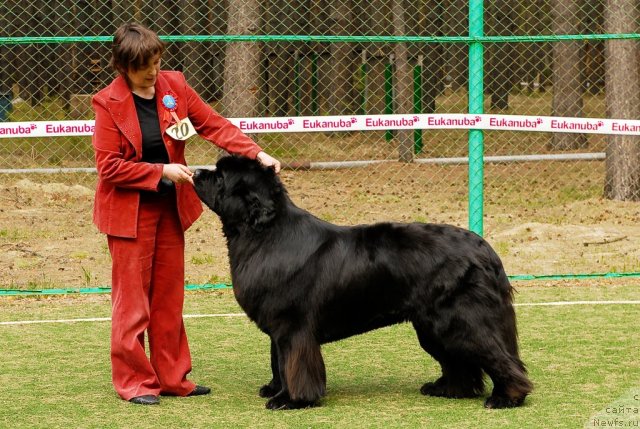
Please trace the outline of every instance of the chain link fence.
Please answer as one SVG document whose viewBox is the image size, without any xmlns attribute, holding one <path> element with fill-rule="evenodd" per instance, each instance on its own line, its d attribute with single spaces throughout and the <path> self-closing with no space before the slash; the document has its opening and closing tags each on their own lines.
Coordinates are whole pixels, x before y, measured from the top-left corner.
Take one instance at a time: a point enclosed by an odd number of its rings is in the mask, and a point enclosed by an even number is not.
<svg viewBox="0 0 640 429">
<path fill-rule="evenodd" d="M 0 119 L 7 122 L 92 119 L 90 96 L 111 81 L 114 73 L 108 68 L 111 35 L 122 22 L 134 20 L 153 28 L 168 44 L 162 68 L 182 71 L 199 94 L 227 117 L 267 117 L 417 113 L 467 113 L 490 112 L 510 115 L 640 119 L 640 80 L 638 62 L 639 3 L 633 0 L 581 1 L 576 0 L 490 1 L 476 1 L 404 0 L 259 1 L 254 0 L 116 1 L 33 0 L 28 2 L 4 1 L 0 6 Z M 630 237 L 640 220 L 637 204 L 622 204 L 623 215 L 607 218 L 603 227 L 596 227 L 605 207 L 602 198 L 640 201 L 640 146 L 636 137 L 571 132 L 474 131 L 486 157 L 592 153 L 590 160 L 577 160 L 485 163 L 481 178 L 486 234 L 499 251 L 526 259 L 530 265 L 515 266 L 515 271 L 537 274 L 576 272 L 640 271 L 640 262 Z M 334 168 L 356 165 L 360 161 L 377 161 L 362 168 L 319 173 L 326 188 L 319 196 L 335 203 L 335 213 L 325 209 L 326 217 L 350 223 L 362 220 L 357 215 L 342 217 L 346 209 L 364 205 L 372 213 L 409 220 L 461 222 L 459 213 L 466 213 L 469 167 L 458 159 L 468 157 L 470 139 L 468 130 L 435 130 L 254 134 L 254 138 L 270 153 L 298 171 L 299 180 L 312 180 L 303 167 L 329 165 Z M 48 138 L 0 139 L 0 168 L 93 167 L 93 153 L 89 136 Z M 192 140 L 186 154 L 190 165 L 212 164 L 219 155 L 210 143 Z M 244 89 L 242 106 L 228 94 L 239 77 L 235 69 L 252 83 Z M 575 238 L 578 230 L 584 233 L 569 254 L 550 245 Z M 593 243 L 615 240 L 617 248 L 594 249 Z M 469 61 L 469 52 L 475 47 L 481 56 Z M 422 204 L 404 205 L 408 199 L 421 199 Z M 474 10 L 479 20 L 472 35 Z M 469 91 L 475 82 L 476 100 Z M 336 204 L 335 189 L 342 199 Z M 623 252 L 621 259 L 609 254 Z"/>
</svg>

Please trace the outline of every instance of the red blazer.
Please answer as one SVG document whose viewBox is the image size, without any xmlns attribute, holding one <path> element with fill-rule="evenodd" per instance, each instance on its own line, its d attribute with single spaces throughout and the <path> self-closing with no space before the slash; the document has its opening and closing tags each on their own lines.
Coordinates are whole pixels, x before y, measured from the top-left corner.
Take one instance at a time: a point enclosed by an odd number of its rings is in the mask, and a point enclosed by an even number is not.
<svg viewBox="0 0 640 429">
<path fill-rule="evenodd" d="M 94 96 L 92 102 L 95 113 L 95 130 L 92 138 L 98 174 L 98 181 L 94 205 L 93 220 L 100 231 L 106 234 L 122 237 L 136 237 L 140 190 L 156 190 L 162 175 L 162 165 L 140 162 L 142 155 L 142 136 L 132 94 L 124 78 L 120 75 L 109 85 Z M 199 135 L 229 152 L 253 158 L 262 150 L 257 144 L 205 103 L 187 83 L 182 72 L 160 71 L 155 86 L 160 127 L 171 163 L 186 164 L 184 155 L 185 141 L 174 140 L 165 131 L 174 121 L 162 105 L 161 98 L 171 91 L 177 102 L 177 114 L 179 118 L 189 117 Z M 187 229 L 202 213 L 202 205 L 191 184 L 176 184 L 178 210 L 183 229 Z"/>
</svg>

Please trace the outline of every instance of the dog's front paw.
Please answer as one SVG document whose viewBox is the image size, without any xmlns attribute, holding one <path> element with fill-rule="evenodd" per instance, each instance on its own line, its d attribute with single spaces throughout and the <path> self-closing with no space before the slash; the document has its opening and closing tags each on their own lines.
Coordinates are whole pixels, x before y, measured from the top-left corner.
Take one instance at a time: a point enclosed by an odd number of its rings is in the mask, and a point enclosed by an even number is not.
<svg viewBox="0 0 640 429">
<path fill-rule="evenodd" d="M 439 379 L 435 382 L 428 382 L 423 385 L 420 390 L 421 394 L 429 396 L 440 397 L 447 397 L 446 386 L 442 379 Z"/>
<path fill-rule="evenodd" d="M 280 393 L 269 400 L 266 404 L 266 409 L 277 410 L 285 410 L 306 408 L 315 406 L 316 404 L 313 402 L 301 400 L 293 400 L 289 397 L 288 393 Z"/>
<path fill-rule="evenodd" d="M 484 407 L 490 409 L 494 409 L 511 408 L 520 406 L 524 401 L 524 396 L 516 398 L 511 398 L 504 396 L 497 396 L 493 395 L 488 398 L 484 403 Z"/>
<path fill-rule="evenodd" d="M 261 387 L 259 391 L 259 396 L 263 398 L 269 398 L 273 397 L 281 390 L 282 390 L 281 386 L 275 386 L 271 383 Z"/>
<path fill-rule="evenodd" d="M 427 382 L 421 387 L 420 391 L 423 395 L 448 398 L 474 398 L 480 396 L 481 388 L 479 391 L 475 390 L 473 386 L 469 385 L 456 386 L 449 382 L 444 378 L 442 377 L 434 382 Z"/>
</svg>

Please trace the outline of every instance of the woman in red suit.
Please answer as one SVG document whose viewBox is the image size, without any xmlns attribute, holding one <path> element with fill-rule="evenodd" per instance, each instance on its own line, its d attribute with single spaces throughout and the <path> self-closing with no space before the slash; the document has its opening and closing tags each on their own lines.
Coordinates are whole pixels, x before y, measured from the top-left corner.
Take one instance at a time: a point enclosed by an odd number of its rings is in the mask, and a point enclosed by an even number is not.
<svg viewBox="0 0 640 429">
<path fill-rule="evenodd" d="M 188 118 L 195 132 L 229 152 L 257 159 L 264 165 L 279 171 L 280 163 L 265 152 L 249 138 L 205 103 L 187 83 L 182 73 L 159 70 L 164 44 L 154 32 L 138 24 L 130 23 L 122 26 L 116 31 L 113 43 L 111 65 L 120 75 L 92 98 L 95 115 L 95 130 L 92 141 L 94 147 L 98 178 L 94 209 L 94 222 L 100 231 L 106 234 L 112 261 L 112 318 L 111 349 L 112 379 L 116 391 L 125 400 L 144 405 L 159 404 L 159 395 L 189 396 L 208 394 L 210 389 L 186 379 L 191 369 L 191 359 L 182 316 L 184 296 L 184 231 L 202 214 L 202 206 L 192 186 L 191 171 L 187 168 L 184 155 L 185 139 L 170 127 Z M 150 357 L 146 356 L 144 340 L 146 330 Z"/>
</svg>

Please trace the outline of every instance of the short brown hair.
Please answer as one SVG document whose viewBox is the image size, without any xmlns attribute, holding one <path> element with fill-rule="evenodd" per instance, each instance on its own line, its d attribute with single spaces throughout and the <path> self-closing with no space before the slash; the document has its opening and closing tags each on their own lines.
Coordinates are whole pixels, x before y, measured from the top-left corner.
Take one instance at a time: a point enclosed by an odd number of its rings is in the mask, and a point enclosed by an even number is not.
<svg viewBox="0 0 640 429">
<path fill-rule="evenodd" d="M 165 48 L 165 43 L 159 39 L 158 35 L 153 31 L 137 23 L 127 23 L 122 25 L 116 30 L 113 41 L 112 50 L 111 67 L 117 72 L 126 76 L 126 72 L 130 70 L 137 71 L 147 64 L 151 58 L 158 54 L 162 54 Z"/>
</svg>

